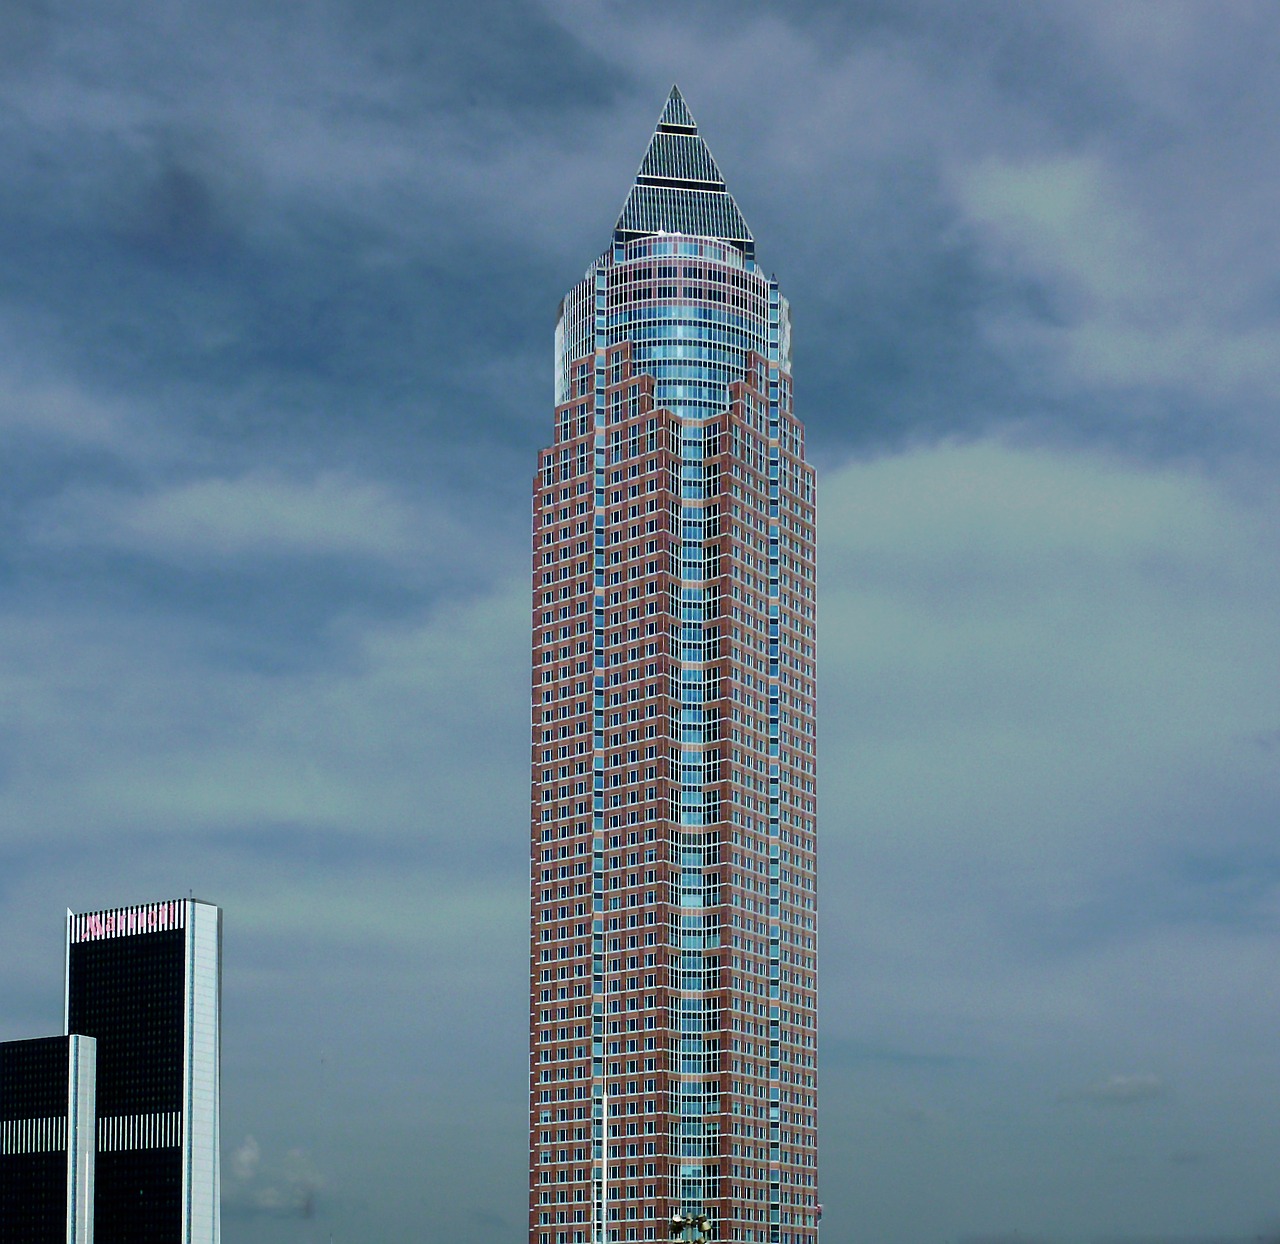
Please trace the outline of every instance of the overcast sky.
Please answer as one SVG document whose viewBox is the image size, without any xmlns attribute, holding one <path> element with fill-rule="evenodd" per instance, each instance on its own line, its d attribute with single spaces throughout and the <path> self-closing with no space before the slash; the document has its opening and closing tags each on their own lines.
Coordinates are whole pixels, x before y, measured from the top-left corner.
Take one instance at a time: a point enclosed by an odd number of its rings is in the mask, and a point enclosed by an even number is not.
<svg viewBox="0 0 1280 1244">
<path fill-rule="evenodd" d="M 1273 4 L 804 2 L 769 5 L 508 0 L 3 0 L 0 30 L 0 1040 L 59 1030 L 63 913 L 195 893 L 225 907 L 224 1240 L 521 1244 L 525 1232 L 529 494 L 536 449 L 550 437 L 555 304 L 602 250 L 672 81 L 678 81 L 794 311 L 796 400 L 820 474 L 822 1170 L 825 1244 L 1257 1240 L 1280 1232 L 1280 495 L 1280 70 L 1280 9 Z"/>
</svg>

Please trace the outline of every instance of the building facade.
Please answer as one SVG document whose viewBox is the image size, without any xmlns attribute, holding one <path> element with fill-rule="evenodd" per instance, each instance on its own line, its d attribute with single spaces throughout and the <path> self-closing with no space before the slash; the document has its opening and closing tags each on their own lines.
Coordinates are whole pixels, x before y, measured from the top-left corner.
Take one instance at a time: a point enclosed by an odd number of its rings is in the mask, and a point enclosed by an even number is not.
<svg viewBox="0 0 1280 1244">
<path fill-rule="evenodd" d="M 65 1016 L 67 1031 L 91 1035 L 97 1042 L 97 1147 L 94 1206 L 95 1244 L 217 1244 L 220 1239 L 220 1046 L 222 912 L 217 906 L 194 900 L 177 900 L 106 911 L 67 915 Z"/>
<path fill-rule="evenodd" d="M 540 454 L 534 488 L 529 1231 L 531 1244 L 584 1244 L 669 1238 L 672 1218 L 705 1214 L 719 1240 L 812 1244 L 817 1240 L 817 975 L 814 480 L 792 405 L 790 305 L 756 263 L 754 241 L 679 91 L 673 87 L 606 250 L 562 301 L 556 329 L 554 442 Z"/>
<path fill-rule="evenodd" d="M 96 1044 L 92 1037 L 75 1035 L 0 1043 L 0 1244 L 93 1244 L 93 1205 L 95 1162 L 95 1090 Z"/>
</svg>

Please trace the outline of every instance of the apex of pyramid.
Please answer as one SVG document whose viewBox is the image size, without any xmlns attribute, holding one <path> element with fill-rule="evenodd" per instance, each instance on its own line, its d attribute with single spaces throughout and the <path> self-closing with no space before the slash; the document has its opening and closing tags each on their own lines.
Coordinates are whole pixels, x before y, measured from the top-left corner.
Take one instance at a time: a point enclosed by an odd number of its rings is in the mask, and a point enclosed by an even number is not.
<svg viewBox="0 0 1280 1244">
<path fill-rule="evenodd" d="M 677 86 L 673 85 L 615 227 L 615 238 L 620 241 L 661 233 L 678 233 L 715 238 L 732 244 L 751 256 L 754 250 L 752 235 L 727 187 L 715 160 L 698 131 L 697 124 Z"/>
<path fill-rule="evenodd" d="M 658 131 L 664 130 L 680 132 L 697 132 L 697 125 L 677 85 L 673 84 L 658 123 Z"/>
</svg>

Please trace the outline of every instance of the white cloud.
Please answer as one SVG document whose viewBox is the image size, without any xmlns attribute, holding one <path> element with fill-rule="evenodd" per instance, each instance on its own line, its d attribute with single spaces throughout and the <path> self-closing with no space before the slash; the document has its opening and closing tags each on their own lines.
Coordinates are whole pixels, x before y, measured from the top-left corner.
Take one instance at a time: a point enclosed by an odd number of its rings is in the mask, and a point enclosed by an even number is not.
<svg viewBox="0 0 1280 1244">
<path fill-rule="evenodd" d="M 111 547 L 168 559 L 211 558 L 333 556 L 426 564 L 425 554 L 436 554 L 440 562 L 461 562 L 470 540 L 445 510 L 411 505 L 384 484 L 337 471 L 324 471 L 310 478 L 294 478 L 268 471 L 254 471 L 238 476 L 195 479 L 138 494 L 86 489 L 59 497 L 39 511 L 31 523 L 34 538 L 62 546 Z"/>
<path fill-rule="evenodd" d="M 232 1175 L 236 1180 L 247 1181 L 253 1179 L 256 1174 L 261 1157 L 261 1149 L 255 1138 L 251 1135 L 246 1137 L 243 1143 L 233 1152 L 230 1166 Z"/>
<path fill-rule="evenodd" d="M 40 383 L 21 381 L 11 375 L 0 377 L 0 429 L 9 434 L 34 434 L 65 444 L 111 445 L 121 432 L 120 414 L 68 382 L 59 380 Z"/>
<path fill-rule="evenodd" d="M 226 638 L 202 623 L 176 629 L 170 622 L 99 614 L 91 619 L 37 616 L 0 617 L 4 656 L 0 661 L 0 727 L 9 730 L 12 778 L 0 794 L 10 824 L 37 833 L 39 825 L 75 834 L 80 825 L 202 828 L 258 822 L 315 824 L 378 833 L 417 832 L 454 814 L 470 821 L 480 806 L 506 791 L 480 778 L 496 758 L 472 747 L 496 719 L 504 723 L 527 720 L 527 610 L 524 585 L 504 582 L 493 592 L 399 624 L 357 620 L 335 622 L 336 662 L 284 672 L 225 667 L 220 651 Z M 461 771 L 451 767 L 460 756 L 468 762 Z"/>
<path fill-rule="evenodd" d="M 1015 163 L 993 156 L 964 170 L 957 187 L 960 200 L 970 217 L 987 230 L 999 257 L 1016 271 L 1027 269 L 1062 286 L 1090 311 L 1100 307 L 1136 313 L 1154 296 L 1163 296 L 1175 274 L 1151 252 L 1154 243 L 1137 219 L 1133 204 L 1126 202 L 1122 186 L 1114 185 L 1106 161 L 1095 154 L 1063 154 Z"/>
<path fill-rule="evenodd" d="M 31 438 L 60 449 L 108 449 L 115 452 L 123 448 L 130 436 L 137 437 L 144 432 L 135 413 L 117 398 L 108 398 L 69 376 L 56 331 L 45 316 L 13 300 L 0 301 L 0 430 L 10 442 L 17 438 Z"/>
<path fill-rule="evenodd" d="M 1280 515 L 1273 495 L 1192 470 L 1150 468 L 1110 455 L 991 440 L 929 447 L 828 472 L 820 479 L 820 827 L 824 1038 L 904 1055 L 825 1064 L 825 1162 L 850 1173 L 851 1187 L 827 1193 L 834 1221 L 857 1221 L 864 1205 L 878 1239 L 978 1235 L 1003 1222 L 1069 1239 L 1093 1239 L 1102 1226 L 1121 1234 L 1222 1230 L 1269 1185 L 1267 1117 L 1278 1105 L 1271 1074 L 1280 994 L 1280 873 L 1275 866 L 1276 754 L 1260 745 L 1277 722 L 1273 672 L 1280 667 L 1280 575 L 1273 552 Z M 1168 1159 L 1181 1149 L 1218 1155 L 1192 1173 Z M 1055 1107 L 1061 1085 L 1081 1086 L 1069 1097 L 1116 1110 Z M 931 1127 L 911 1128 L 902 1107 L 925 1102 Z M 1096 1079 L 1099 1065 L 1139 1069 Z M 1148 1192 L 1133 1196 L 1138 1169 Z"/>
<path fill-rule="evenodd" d="M 1038 741 L 1071 740 L 1061 762 L 1123 750 L 1236 749 L 1239 736 L 1273 729 L 1274 710 L 1254 674 L 1280 641 L 1269 613 L 1280 587 L 1269 551 L 1273 515 L 1249 508 L 1197 475 L 1137 469 L 1099 455 L 1077 455 L 989 443 L 941 447 L 846 469 L 822 482 L 823 674 L 837 688 L 828 727 L 887 749 L 900 745 L 919 751 L 927 736 L 963 729 L 965 753 L 984 743 L 1035 747 Z M 893 733 L 855 709 L 868 695 L 891 714 Z M 976 766 L 994 784 L 1006 775 Z M 940 748 L 938 760 L 946 767 L 952 752 Z"/>
<path fill-rule="evenodd" d="M 294 1147 L 264 1163 L 261 1146 L 253 1136 L 248 1136 L 232 1155 L 227 1185 L 224 1189 L 224 1202 L 234 1215 L 240 1217 L 256 1215 L 309 1218 L 314 1217 L 316 1196 L 325 1183 L 312 1156 L 302 1148 Z"/>
<path fill-rule="evenodd" d="M 1129 1008 L 1153 1025 L 1185 1024 L 1180 1008 L 1199 1014 L 1207 991 L 1255 1037 L 1273 1017 L 1274 1004 L 1243 984 L 1266 951 L 1278 886 L 1223 896 L 1212 870 L 1244 868 L 1269 841 L 1275 760 L 1248 740 L 1274 727 L 1276 701 L 1264 672 L 1280 667 L 1280 584 L 1270 536 L 1278 517 L 1195 475 L 1140 469 L 1104 457 L 990 443 L 936 448 L 849 467 L 822 480 L 820 657 L 826 959 L 858 964 L 854 984 L 827 997 L 828 1028 L 903 1047 L 1021 1058 L 1073 1057 L 1108 1028 L 1108 1007 Z"/>
<path fill-rule="evenodd" d="M 1025 155 L 992 154 L 956 169 L 952 189 L 988 264 L 1012 289 L 1033 283 L 1049 301 L 1049 315 L 991 309 L 986 318 L 989 341 L 1015 366 L 1058 378 L 1068 389 L 1176 385 L 1182 399 L 1254 401 L 1280 384 L 1280 321 L 1268 310 L 1267 277 L 1239 253 L 1242 233 L 1259 248 L 1275 241 L 1274 224 L 1253 223 L 1257 209 L 1244 197 L 1232 204 L 1221 202 L 1207 184 L 1182 181 L 1172 168 L 1135 169 L 1128 154 L 1097 143 L 1087 149 Z M 1187 161 L 1208 160 L 1204 135 L 1182 135 L 1182 150 Z M 1193 228 L 1184 217 L 1187 195 L 1200 206 Z"/>
<path fill-rule="evenodd" d="M 1061 1101 L 1084 1101 L 1107 1105 L 1128 1105 L 1146 1103 L 1166 1096 L 1168 1089 L 1160 1077 L 1148 1074 L 1115 1074 L 1079 1089 L 1065 1092 L 1059 1096 Z"/>
</svg>

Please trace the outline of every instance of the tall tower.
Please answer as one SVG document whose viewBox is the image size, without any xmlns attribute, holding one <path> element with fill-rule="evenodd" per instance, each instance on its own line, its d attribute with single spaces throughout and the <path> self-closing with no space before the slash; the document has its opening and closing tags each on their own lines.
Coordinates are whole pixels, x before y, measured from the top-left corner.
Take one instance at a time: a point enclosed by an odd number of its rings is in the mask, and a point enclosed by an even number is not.
<svg viewBox="0 0 1280 1244">
<path fill-rule="evenodd" d="M 94 1181 L 94 1239 L 97 1244 L 218 1244 L 220 1233 L 220 1034 L 222 913 L 216 905 L 188 899 L 82 914 L 67 913 L 67 961 L 65 1011 L 67 1031 L 96 1037 L 97 1154 Z"/>
<path fill-rule="evenodd" d="M 606 250 L 562 301 L 556 328 L 554 443 L 540 454 L 534 488 L 531 861 L 530 1244 L 668 1239 L 672 1218 L 705 1214 L 718 1240 L 816 1244 L 817 1221 L 814 477 L 792 409 L 790 306 L 756 264 L 754 241 L 679 91 L 673 87 Z"/>
</svg>

